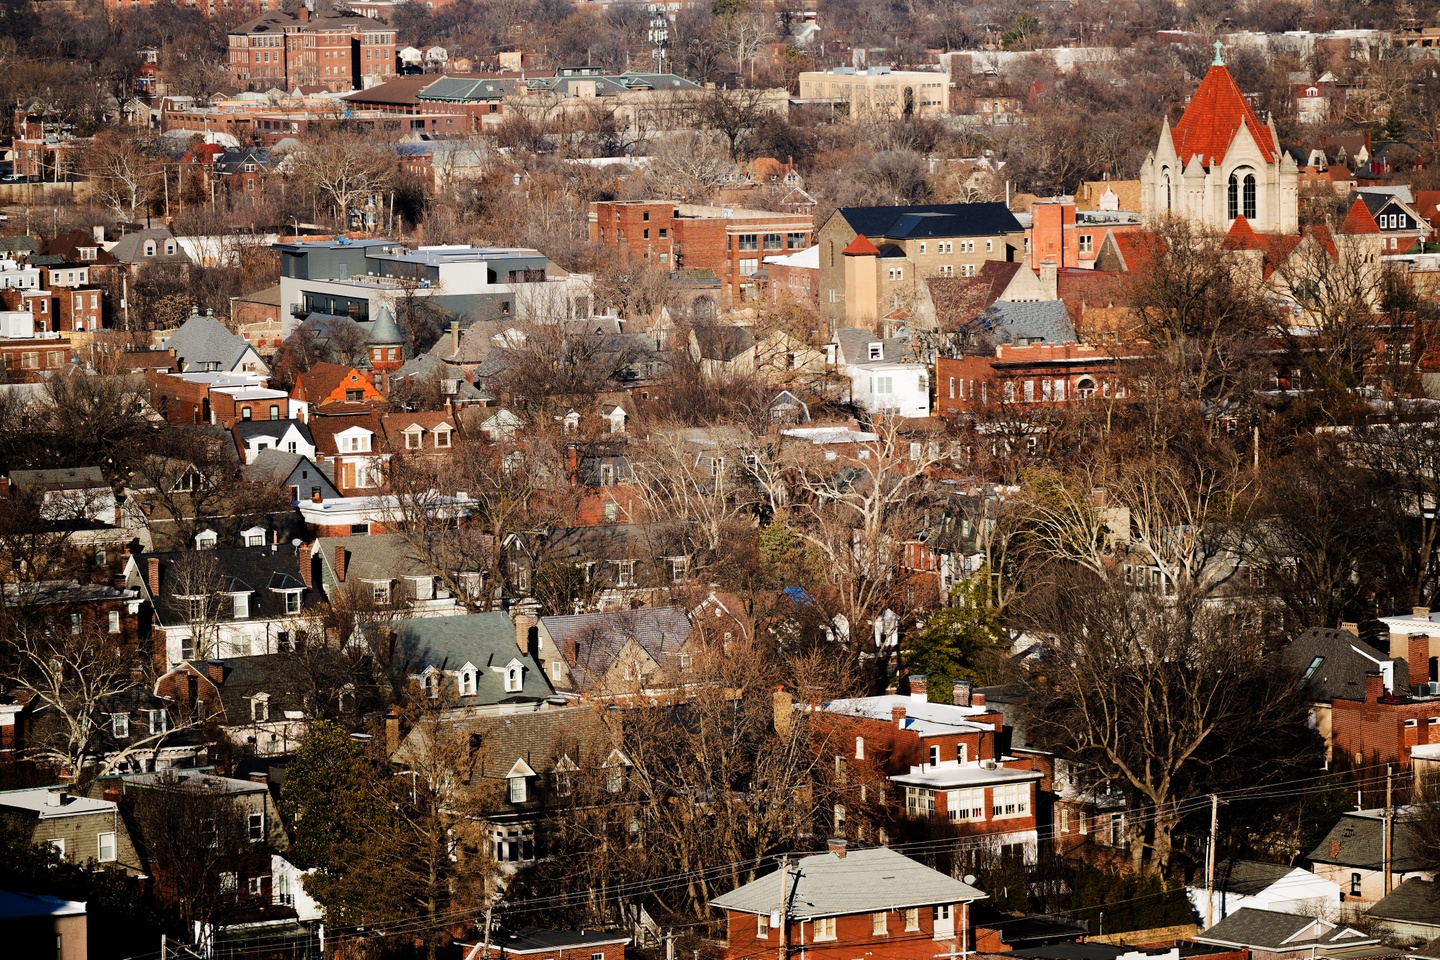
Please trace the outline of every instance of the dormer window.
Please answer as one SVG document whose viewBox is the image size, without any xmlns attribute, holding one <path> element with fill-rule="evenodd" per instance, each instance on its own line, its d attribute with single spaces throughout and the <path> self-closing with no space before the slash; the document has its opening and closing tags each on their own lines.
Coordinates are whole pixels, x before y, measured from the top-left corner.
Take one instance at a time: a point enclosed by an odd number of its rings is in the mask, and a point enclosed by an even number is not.
<svg viewBox="0 0 1440 960">
<path fill-rule="evenodd" d="M 156 243 L 152 240 L 148 240 L 144 242 L 143 253 L 145 257 L 154 257 L 156 254 Z"/>
<path fill-rule="evenodd" d="M 459 691 L 461 696 L 472 696 L 476 693 L 477 687 L 477 677 L 476 668 L 471 664 L 467 663 L 461 670 L 459 674 Z"/>
<path fill-rule="evenodd" d="M 211 550 L 215 549 L 218 543 L 218 534 L 212 530 L 206 529 L 197 534 L 195 540 L 196 550 Z"/>
<path fill-rule="evenodd" d="M 252 722 L 257 723 L 269 722 L 269 695 L 265 693 L 260 693 L 250 697 L 251 717 Z"/>
<path fill-rule="evenodd" d="M 517 663 L 512 662 L 505 670 L 505 679 L 504 688 L 507 693 L 517 693 L 521 691 L 523 686 L 523 668 Z"/>
<path fill-rule="evenodd" d="M 165 242 L 165 254 L 168 256 L 173 256 L 176 252 L 176 246 L 175 241 L 171 240 Z"/>
<path fill-rule="evenodd" d="M 248 619 L 250 610 L 249 597 L 249 593 L 236 593 L 232 595 L 233 609 L 233 619 L 238 620 Z"/>
<path fill-rule="evenodd" d="M 868 359 L 874 361 L 883 359 L 883 343 L 870 343 L 868 346 Z"/>
<path fill-rule="evenodd" d="M 423 431 L 418 428 L 404 432 L 406 450 L 418 450 L 423 448 Z"/>
<path fill-rule="evenodd" d="M 442 426 L 435 429 L 435 446 L 438 448 L 449 448 L 451 445 L 451 438 L 452 432 L 447 426 Z"/>
<path fill-rule="evenodd" d="M 522 777 L 513 777 L 508 780 L 508 796 L 509 802 L 516 804 L 521 804 L 526 802 L 527 796 L 527 785 L 526 780 Z"/>
<path fill-rule="evenodd" d="M 111 728 L 112 736 L 116 739 L 127 739 L 129 736 L 129 716 L 125 713 L 116 713 L 111 715 Z"/>
<path fill-rule="evenodd" d="M 372 600 L 377 604 L 388 604 L 390 601 L 390 583 L 387 581 L 375 581 L 370 583 Z"/>
</svg>

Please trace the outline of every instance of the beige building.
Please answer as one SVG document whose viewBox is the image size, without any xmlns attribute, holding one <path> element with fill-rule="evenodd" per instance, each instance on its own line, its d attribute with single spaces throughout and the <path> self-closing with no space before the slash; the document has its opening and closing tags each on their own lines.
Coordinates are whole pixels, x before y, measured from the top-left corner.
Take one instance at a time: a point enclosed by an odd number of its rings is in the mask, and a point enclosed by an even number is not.
<svg viewBox="0 0 1440 960">
<path fill-rule="evenodd" d="M 1003 202 L 942 205 L 840 208 L 830 217 L 818 233 L 820 310 L 832 327 L 853 326 L 878 331 L 881 319 L 897 311 L 909 311 L 924 298 L 921 293 L 929 277 L 974 277 L 986 260 L 1015 261 L 1023 258 L 1024 229 Z"/>
<path fill-rule="evenodd" d="M 802 72 L 799 76 L 799 100 L 804 101 L 831 101 L 845 104 L 852 120 L 893 119 L 902 117 L 939 115 L 947 112 L 948 77 L 944 73 L 915 71 L 895 71 L 888 67 L 873 67 L 866 69 L 843 67 L 828 71 Z"/>
</svg>

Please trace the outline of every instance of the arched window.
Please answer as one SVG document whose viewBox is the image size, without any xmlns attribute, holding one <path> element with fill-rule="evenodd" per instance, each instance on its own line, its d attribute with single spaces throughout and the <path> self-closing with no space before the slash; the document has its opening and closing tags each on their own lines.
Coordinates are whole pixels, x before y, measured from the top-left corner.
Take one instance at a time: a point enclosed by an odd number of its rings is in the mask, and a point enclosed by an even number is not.
<svg viewBox="0 0 1440 960">
<path fill-rule="evenodd" d="M 1227 199 L 1227 218 L 1233 220 L 1242 215 L 1251 220 L 1255 219 L 1257 212 L 1257 187 L 1256 178 L 1253 172 L 1243 169 L 1233 172 L 1228 180 Z"/>
<path fill-rule="evenodd" d="M 1173 210 L 1172 182 L 1170 172 L 1168 167 L 1162 169 L 1163 185 L 1163 200 L 1164 208 L 1167 212 Z"/>
</svg>

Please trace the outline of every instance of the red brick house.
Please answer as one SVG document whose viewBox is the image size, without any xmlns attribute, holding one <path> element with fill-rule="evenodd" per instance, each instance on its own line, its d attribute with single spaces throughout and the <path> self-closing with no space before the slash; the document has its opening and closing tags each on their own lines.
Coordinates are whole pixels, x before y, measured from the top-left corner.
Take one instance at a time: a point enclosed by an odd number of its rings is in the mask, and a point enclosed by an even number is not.
<svg viewBox="0 0 1440 960">
<path fill-rule="evenodd" d="M 994 356 L 939 357 L 936 361 L 936 405 L 938 413 L 951 416 L 973 412 L 988 403 L 1000 402 L 1050 406 L 1068 406 L 1093 399 L 1122 398 L 1126 392 L 1121 372 L 1129 359 L 1089 344 L 1063 343 L 1038 343 L 1021 346 L 1010 344 L 997 344 Z"/>
<path fill-rule="evenodd" d="M 823 763 L 854 769 L 857 783 L 879 774 L 892 786 L 889 795 L 893 815 L 915 818 L 939 817 L 963 825 L 973 835 L 992 839 L 997 850 L 1010 848 L 1032 861 L 1038 850 L 1037 812 L 1039 783 L 1045 776 L 1031 757 L 1008 756 L 1008 735 L 1001 712 L 986 707 L 984 694 L 970 692 L 968 685 L 957 685 L 957 704 L 929 703 L 923 677 L 911 677 L 911 696 L 889 695 L 831 701 L 812 719 L 832 755 L 820 758 Z"/>
<path fill-rule="evenodd" d="M 46 374 L 56 372 L 70 360 L 70 348 L 67 341 L 53 339 L 21 338 L 17 339 L 0 339 L 0 365 L 3 365 L 5 383 L 35 383 L 43 379 Z"/>
<path fill-rule="evenodd" d="M 1386 693 L 1383 675 L 1378 672 L 1367 675 L 1364 700 L 1337 699 L 1333 701 L 1331 716 L 1334 750 L 1337 756 L 1349 759 L 1358 764 L 1367 762 L 1396 763 L 1402 769 L 1409 768 L 1411 747 L 1440 742 L 1440 696 L 1408 696 L 1400 692 Z"/>
<path fill-rule="evenodd" d="M 310 427 L 319 461 L 334 461 L 334 485 L 345 497 L 379 493 L 384 484 L 384 466 L 389 457 L 379 416 L 374 408 L 358 404 L 330 404 L 326 411 L 317 411 L 311 418 Z"/>
<path fill-rule="evenodd" d="M 167 422 L 176 425 L 217 424 L 228 428 L 238 420 L 284 420 L 293 418 L 294 403 L 285 392 L 268 388 L 266 378 L 258 374 L 217 372 L 175 373 L 146 370 L 151 405 Z"/>
<path fill-rule="evenodd" d="M 812 215 L 680 204 L 668 201 L 605 201 L 590 204 L 590 241 L 616 252 L 623 251 L 638 259 L 656 261 L 670 271 L 711 271 L 723 282 L 727 304 L 746 299 L 752 286 L 751 276 L 759 271 L 764 257 L 798 252 L 811 246 L 814 228 Z"/>
<path fill-rule="evenodd" d="M 274 10 L 242 25 L 228 34 L 231 78 L 243 89 L 264 89 L 274 86 L 289 89 L 304 85 L 319 85 L 331 92 L 344 92 L 371 87 L 395 76 L 396 32 L 383 22 L 346 11 L 313 13 L 303 6 L 291 14 Z"/>
<path fill-rule="evenodd" d="M 750 960 L 771 953 L 801 952 L 810 960 L 851 960 L 858 956 L 880 960 L 898 960 L 966 952 L 970 942 L 969 904 L 987 897 L 982 891 L 886 848 L 848 851 L 844 840 L 831 840 L 828 852 L 782 863 L 782 869 L 711 900 L 711 906 L 726 911 L 728 924 L 727 960 Z"/>
</svg>

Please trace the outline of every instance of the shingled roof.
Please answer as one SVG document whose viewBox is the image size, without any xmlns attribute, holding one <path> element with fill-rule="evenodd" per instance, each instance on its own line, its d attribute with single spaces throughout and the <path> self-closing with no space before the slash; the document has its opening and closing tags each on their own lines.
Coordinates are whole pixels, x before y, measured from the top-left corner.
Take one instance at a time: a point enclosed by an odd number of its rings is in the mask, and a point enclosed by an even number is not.
<svg viewBox="0 0 1440 960">
<path fill-rule="evenodd" d="M 908 238 L 994 236 L 1023 232 L 1023 227 L 1003 202 L 984 203 L 858 207 L 840 208 L 837 212 L 857 233 L 873 240 L 877 238 L 895 240 Z"/>
<path fill-rule="evenodd" d="M 1199 155 L 1203 166 L 1208 167 L 1225 156 L 1242 125 L 1247 128 L 1258 146 L 1265 163 L 1273 162 L 1277 154 L 1277 146 L 1268 127 L 1260 121 L 1225 66 L 1217 64 L 1210 67 L 1182 116 L 1171 132 L 1175 149 L 1183 164 L 1188 165 L 1193 157 Z"/>
<path fill-rule="evenodd" d="M 1378 943 L 1378 938 L 1368 937 L 1356 930 L 1313 917 L 1245 907 L 1236 911 L 1195 938 L 1200 942 L 1231 946 L 1256 948 L 1273 951 L 1298 951 L 1313 946 L 1329 949 Z"/>
</svg>

